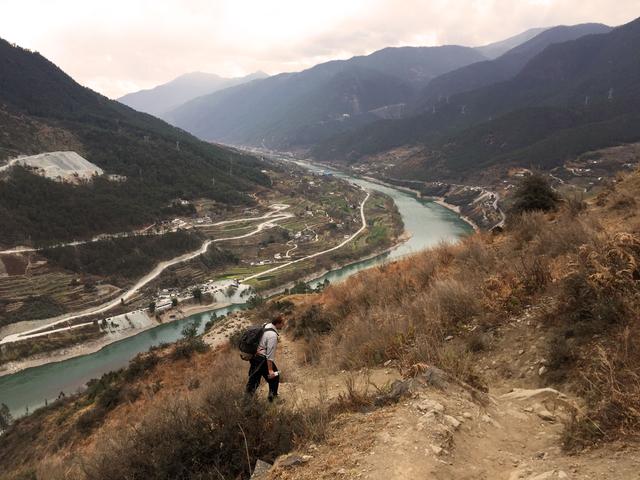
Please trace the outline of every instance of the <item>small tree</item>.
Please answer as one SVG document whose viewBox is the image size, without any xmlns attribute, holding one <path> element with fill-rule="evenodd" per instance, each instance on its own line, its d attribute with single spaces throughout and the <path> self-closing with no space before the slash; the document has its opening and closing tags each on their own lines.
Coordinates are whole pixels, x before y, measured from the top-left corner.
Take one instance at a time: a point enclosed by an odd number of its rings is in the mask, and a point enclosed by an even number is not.
<svg viewBox="0 0 640 480">
<path fill-rule="evenodd" d="M 559 196 L 551 187 L 547 179 L 540 175 L 536 174 L 524 178 L 513 195 L 513 205 L 511 209 L 512 213 L 519 214 L 529 211 L 550 211 L 555 209 L 559 200 Z"/>
<path fill-rule="evenodd" d="M 148 307 L 150 313 L 154 313 L 155 311 L 156 306 L 156 302 L 155 301 L 151 301 Z"/>
<path fill-rule="evenodd" d="M 178 305 L 178 299 L 177 297 L 173 297 L 171 300 L 172 306 L 175 307 Z"/>
<path fill-rule="evenodd" d="M 194 288 L 192 292 L 193 298 L 199 302 L 201 302 L 203 293 L 201 289 L 199 288 Z"/>
<path fill-rule="evenodd" d="M 233 284 L 230 284 L 226 289 L 225 293 L 227 297 L 232 297 L 235 293 L 237 290 L 237 286 Z"/>
<path fill-rule="evenodd" d="M 8 406 L 2 402 L 0 405 L 0 432 L 6 430 L 12 422 L 13 419 Z"/>
<path fill-rule="evenodd" d="M 260 295 L 254 294 L 247 300 L 247 307 L 250 309 L 254 309 L 258 307 L 264 303 L 264 299 L 265 298 Z"/>
<path fill-rule="evenodd" d="M 176 343 L 172 354 L 172 358 L 177 359 L 186 358 L 190 358 L 194 352 L 202 352 L 206 351 L 208 347 L 201 336 L 198 336 L 198 328 L 200 324 L 198 321 L 194 321 L 185 325 L 182 330 L 183 338 Z"/>
<path fill-rule="evenodd" d="M 190 322 L 183 327 L 182 331 L 182 335 L 185 340 L 189 340 L 194 339 L 197 335 L 198 326 L 198 322 Z"/>
</svg>

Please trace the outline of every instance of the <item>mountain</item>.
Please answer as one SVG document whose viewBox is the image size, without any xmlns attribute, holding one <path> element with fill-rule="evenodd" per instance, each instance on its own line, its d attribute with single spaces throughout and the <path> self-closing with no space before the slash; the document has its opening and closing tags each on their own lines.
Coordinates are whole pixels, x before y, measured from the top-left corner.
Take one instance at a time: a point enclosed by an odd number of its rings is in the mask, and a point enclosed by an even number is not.
<svg viewBox="0 0 640 480">
<path fill-rule="evenodd" d="M 224 78 L 214 74 L 199 72 L 193 72 L 181 76 L 167 83 L 148 89 L 128 94 L 118 99 L 118 101 L 136 110 L 162 118 L 169 111 L 194 98 L 255 80 L 269 77 L 263 72 L 257 72 L 240 78 Z"/>
<path fill-rule="evenodd" d="M 285 73 L 256 82 L 226 89 L 188 102 L 167 115 L 168 121 L 204 139 L 236 144 L 264 145 L 280 148 L 311 144 L 335 134 L 381 118 L 393 118 L 400 114 L 407 103 L 433 78 L 446 72 L 483 59 L 474 49 L 456 46 L 416 47 L 387 48 L 365 56 L 355 57 L 349 60 L 328 62 L 298 73 Z"/>
<path fill-rule="evenodd" d="M 494 60 L 475 63 L 447 73 L 432 80 L 422 92 L 419 104 L 422 109 L 430 109 L 444 98 L 463 92 L 511 79 L 524 68 L 528 61 L 532 59 L 550 45 L 576 39 L 586 35 L 611 32 L 611 27 L 601 24 L 590 23 L 571 26 L 559 26 L 545 30 L 529 40 L 517 46 Z"/>
<path fill-rule="evenodd" d="M 451 96 L 448 102 L 443 99 L 430 111 L 414 117 L 395 121 L 379 122 L 354 132 L 334 138 L 314 150 L 315 156 L 325 159 L 356 159 L 364 155 L 382 152 L 401 145 L 424 145 L 425 149 L 421 165 L 414 164 L 403 173 L 414 175 L 459 175 L 491 165 L 515 162 L 529 166 L 551 167 L 569 157 L 592 149 L 640 139 L 640 65 L 637 60 L 640 47 L 640 19 L 603 34 L 588 35 L 572 41 L 552 44 L 528 62 L 513 79 Z"/>
<path fill-rule="evenodd" d="M 80 85 L 43 56 L 0 40 L 0 160 L 23 154 L 35 154 L 55 150 L 74 150 L 107 173 L 120 175 L 120 181 L 111 181 L 105 176 L 77 185 L 52 181 L 17 167 L 0 182 L 0 216 L 3 220 L 3 227 L 0 231 L 0 244 L 12 245 L 18 243 L 73 239 L 90 236 L 100 232 L 121 231 L 159 218 L 174 198 L 208 197 L 222 204 L 239 204 L 252 202 L 249 194 L 261 185 L 268 185 L 268 178 L 260 171 L 264 167 L 259 160 L 202 141 L 153 117 L 106 98 Z M 233 175 L 228 171 L 233 164 Z"/>
<path fill-rule="evenodd" d="M 531 28 L 519 34 L 509 38 L 479 47 L 475 47 L 477 51 L 481 53 L 485 57 L 489 59 L 494 59 L 502 55 L 508 51 L 528 41 L 546 30 L 546 28 Z"/>
</svg>

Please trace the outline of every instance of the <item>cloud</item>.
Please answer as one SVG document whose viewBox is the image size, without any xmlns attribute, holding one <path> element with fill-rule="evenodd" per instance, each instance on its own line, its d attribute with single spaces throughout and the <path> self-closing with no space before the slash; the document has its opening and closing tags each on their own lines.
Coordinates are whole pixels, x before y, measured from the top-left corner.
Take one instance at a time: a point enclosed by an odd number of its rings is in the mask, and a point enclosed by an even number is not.
<svg viewBox="0 0 640 480">
<path fill-rule="evenodd" d="M 113 98 L 134 90 L 151 87 L 191 71 L 206 71 L 228 76 L 242 75 L 258 70 L 274 73 L 299 70 L 323 61 L 368 53 L 387 46 L 452 44 L 479 45 L 502 39 L 532 27 L 589 22 L 600 22 L 616 25 L 632 20 L 636 14 L 637 0 L 617 0 L 613 9 L 609 0 L 244 0 L 113 0 L 106 2 L 83 0 L 0 0 L 0 36 L 23 46 L 40 51 L 80 82 Z"/>
</svg>

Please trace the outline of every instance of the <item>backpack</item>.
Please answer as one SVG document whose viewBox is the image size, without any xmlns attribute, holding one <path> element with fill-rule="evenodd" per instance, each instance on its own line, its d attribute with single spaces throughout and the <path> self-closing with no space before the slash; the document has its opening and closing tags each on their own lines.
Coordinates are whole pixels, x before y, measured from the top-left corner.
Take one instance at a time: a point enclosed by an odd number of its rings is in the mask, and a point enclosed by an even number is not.
<svg viewBox="0 0 640 480">
<path fill-rule="evenodd" d="M 261 325 L 255 325 L 247 328 L 242 334 L 239 341 L 238 347 L 241 353 L 241 358 L 248 361 L 256 355 L 259 344 L 263 334 L 266 331 L 276 331 L 272 328 L 266 328 L 266 323 Z"/>
</svg>

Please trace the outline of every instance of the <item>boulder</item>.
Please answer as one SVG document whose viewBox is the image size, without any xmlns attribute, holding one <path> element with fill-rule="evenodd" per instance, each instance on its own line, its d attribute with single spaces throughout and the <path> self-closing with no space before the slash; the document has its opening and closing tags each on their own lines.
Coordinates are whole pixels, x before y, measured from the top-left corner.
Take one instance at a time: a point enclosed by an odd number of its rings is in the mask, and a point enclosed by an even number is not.
<svg viewBox="0 0 640 480">
<path fill-rule="evenodd" d="M 402 398 L 408 394 L 410 390 L 410 381 L 407 380 L 403 381 L 399 380 L 395 380 L 392 384 L 389 392 L 384 393 L 377 395 L 373 402 L 377 406 L 382 406 L 393 403 L 397 403 Z"/>
<path fill-rule="evenodd" d="M 308 460 L 307 456 L 293 455 L 289 455 L 284 458 L 278 461 L 278 465 L 286 468 L 295 466 L 300 465 L 307 462 Z"/>
<path fill-rule="evenodd" d="M 259 459 L 258 459 L 254 467 L 253 473 L 251 477 L 250 476 L 251 480 L 259 480 L 265 477 L 269 470 L 271 469 L 272 465 Z"/>
<path fill-rule="evenodd" d="M 448 384 L 447 380 L 448 376 L 444 371 L 436 367 L 430 366 L 426 370 L 422 375 L 422 380 L 426 382 L 427 384 L 438 388 L 445 389 Z"/>
<path fill-rule="evenodd" d="M 461 426 L 461 422 L 454 417 L 450 415 L 444 415 L 444 422 L 455 429 L 457 429 Z"/>
<path fill-rule="evenodd" d="M 434 412 L 437 414 L 441 414 L 445 411 L 445 407 L 437 401 L 429 399 L 425 399 L 416 405 L 416 408 L 420 411 L 425 413 Z"/>
</svg>

